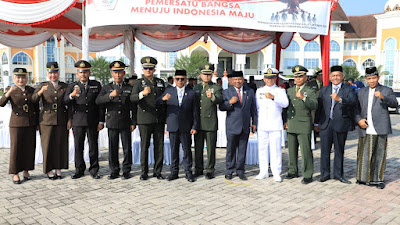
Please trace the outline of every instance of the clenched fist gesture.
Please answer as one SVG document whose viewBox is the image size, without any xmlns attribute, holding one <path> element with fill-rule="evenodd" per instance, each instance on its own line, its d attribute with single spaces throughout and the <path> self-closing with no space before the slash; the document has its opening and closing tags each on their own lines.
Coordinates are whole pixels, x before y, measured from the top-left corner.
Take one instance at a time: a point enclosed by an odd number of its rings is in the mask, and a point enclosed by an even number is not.
<svg viewBox="0 0 400 225">
<path fill-rule="evenodd" d="M 15 91 L 16 91 L 18 87 L 14 86 L 12 86 L 7 92 L 5 95 L 7 98 Z"/>
<path fill-rule="evenodd" d="M 143 95 L 146 96 L 151 93 L 151 91 L 150 87 L 146 86 L 143 91 Z"/>
<path fill-rule="evenodd" d="M 296 97 L 300 98 L 302 101 L 304 99 L 304 95 L 299 91 L 297 92 L 296 93 Z"/>
<path fill-rule="evenodd" d="M 116 97 L 120 94 L 119 93 L 117 89 L 114 89 L 110 94 L 109 96 L 112 97 Z"/>
<path fill-rule="evenodd" d="M 234 96 L 229 100 L 229 104 L 233 105 L 234 104 L 238 101 L 238 98 L 235 96 Z"/>
<path fill-rule="evenodd" d="M 38 93 L 38 95 L 41 96 L 46 90 L 47 92 L 48 86 L 49 85 L 45 85 L 44 87 L 43 85 L 41 89 Z"/>
<path fill-rule="evenodd" d="M 162 100 L 164 101 L 168 101 L 171 97 L 171 96 L 168 92 L 167 94 L 163 96 Z"/>
<path fill-rule="evenodd" d="M 213 93 L 210 89 L 206 91 L 206 93 L 207 97 L 211 99 L 213 95 Z"/>
<path fill-rule="evenodd" d="M 274 95 L 273 95 L 270 93 L 265 93 L 265 97 L 268 99 L 274 99 Z"/>
</svg>

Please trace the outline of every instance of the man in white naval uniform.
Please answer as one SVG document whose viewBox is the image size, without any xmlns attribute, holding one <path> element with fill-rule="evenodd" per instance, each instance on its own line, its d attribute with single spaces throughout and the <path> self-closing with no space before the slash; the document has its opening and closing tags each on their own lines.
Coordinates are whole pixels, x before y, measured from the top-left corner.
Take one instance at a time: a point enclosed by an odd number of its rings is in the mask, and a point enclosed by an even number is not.
<svg viewBox="0 0 400 225">
<path fill-rule="evenodd" d="M 256 95 L 257 108 L 259 117 L 258 126 L 258 138 L 259 164 L 260 172 L 256 177 L 257 181 L 269 177 L 268 166 L 270 164 L 272 173 L 275 181 L 280 183 L 282 179 L 280 176 L 282 164 L 281 139 L 283 127 L 282 113 L 282 109 L 287 107 L 289 103 L 288 98 L 286 94 L 285 89 L 281 88 L 276 85 L 276 78 L 279 73 L 279 71 L 274 68 L 269 68 L 265 74 L 264 72 L 264 78 L 265 86 L 257 90 Z"/>
</svg>

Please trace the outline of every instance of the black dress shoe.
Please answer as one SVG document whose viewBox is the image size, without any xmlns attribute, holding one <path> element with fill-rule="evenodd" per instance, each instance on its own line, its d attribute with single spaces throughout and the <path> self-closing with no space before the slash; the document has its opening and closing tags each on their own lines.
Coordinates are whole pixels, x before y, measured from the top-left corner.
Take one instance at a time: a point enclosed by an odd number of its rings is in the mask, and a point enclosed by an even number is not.
<svg viewBox="0 0 400 225">
<path fill-rule="evenodd" d="M 231 180 L 233 177 L 233 175 L 231 174 L 226 174 L 225 177 L 225 179 Z"/>
<path fill-rule="evenodd" d="M 25 177 L 24 175 L 23 180 L 24 182 L 32 179 L 31 177 Z"/>
<path fill-rule="evenodd" d="M 194 173 L 194 177 L 196 177 L 196 178 L 203 175 L 203 171 L 197 171 Z"/>
<path fill-rule="evenodd" d="M 170 174 L 167 179 L 169 180 L 167 181 L 170 181 L 175 180 L 179 178 L 178 175 L 179 174 Z"/>
<path fill-rule="evenodd" d="M 311 178 L 302 178 L 304 179 L 300 182 L 303 184 L 308 184 L 312 182 L 314 180 Z"/>
<path fill-rule="evenodd" d="M 356 184 L 361 185 L 367 185 L 367 183 L 366 182 L 358 181 L 357 179 Z"/>
<path fill-rule="evenodd" d="M 148 179 L 149 178 L 147 174 L 143 174 L 140 176 L 140 180 L 144 180 L 143 181 Z"/>
<path fill-rule="evenodd" d="M 205 174 L 206 179 L 211 179 L 215 178 L 214 173 L 206 173 L 206 176 Z"/>
<path fill-rule="evenodd" d="M 288 173 L 285 177 L 285 179 L 291 179 L 296 178 L 299 176 L 296 174 L 292 174 Z"/>
<path fill-rule="evenodd" d="M 56 173 L 55 178 L 56 179 L 63 179 L 63 176 L 61 175 L 57 175 Z"/>
<path fill-rule="evenodd" d="M 185 176 L 188 181 L 191 182 L 195 182 L 195 179 L 192 173 L 187 173 Z"/>
<path fill-rule="evenodd" d="M 97 174 L 91 174 L 92 178 L 95 179 L 99 179 L 102 177 L 96 173 Z"/>
<path fill-rule="evenodd" d="M 122 179 L 125 180 L 129 179 L 133 176 L 129 173 L 131 172 L 124 172 L 122 176 Z"/>
<path fill-rule="evenodd" d="M 50 176 L 47 174 L 48 179 L 53 180 L 57 179 L 56 175 Z M 73 179 L 74 179 L 74 178 L 73 177 Z"/>
<path fill-rule="evenodd" d="M 153 174 L 153 177 L 155 177 L 159 180 L 163 180 L 164 178 L 161 173 L 159 174 Z"/>
<path fill-rule="evenodd" d="M 21 184 L 21 183 L 20 179 L 16 180 L 13 180 L 13 184 Z"/>
<path fill-rule="evenodd" d="M 378 183 L 376 187 L 379 189 L 384 189 L 385 188 L 385 184 L 383 183 Z"/>
<path fill-rule="evenodd" d="M 329 176 L 327 177 L 322 177 L 318 180 L 321 182 L 324 182 L 331 179 Z"/>
<path fill-rule="evenodd" d="M 78 179 L 84 176 L 84 174 L 80 173 L 76 173 L 70 177 L 73 179 Z M 58 175 L 53 176 L 55 177 Z M 57 179 L 56 177 L 55 179 Z"/>
<path fill-rule="evenodd" d="M 334 179 L 346 184 L 351 184 L 351 182 L 346 179 L 342 177 L 338 177 L 334 178 Z"/>
<path fill-rule="evenodd" d="M 111 180 L 119 178 L 119 174 L 110 174 L 108 177 L 109 180 Z"/>
<path fill-rule="evenodd" d="M 242 180 L 247 180 L 247 178 L 244 174 L 241 174 L 237 176 Z"/>
</svg>

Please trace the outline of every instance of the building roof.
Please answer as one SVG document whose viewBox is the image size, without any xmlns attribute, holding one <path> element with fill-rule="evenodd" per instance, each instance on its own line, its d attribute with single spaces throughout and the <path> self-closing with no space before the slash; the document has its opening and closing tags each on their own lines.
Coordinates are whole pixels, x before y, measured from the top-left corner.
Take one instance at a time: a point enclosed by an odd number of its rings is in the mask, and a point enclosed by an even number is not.
<svg viewBox="0 0 400 225">
<path fill-rule="evenodd" d="M 335 22 L 336 21 L 340 21 L 344 22 L 343 21 L 347 22 L 349 21 L 347 16 L 340 4 L 338 2 L 337 7 L 337 8 L 332 12 L 331 21 Z"/>
<path fill-rule="evenodd" d="M 349 16 L 348 18 L 350 22 L 349 24 L 343 24 L 341 29 L 345 31 L 345 38 L 372 38 L 376 37 L 377 28 L 377 21 L 374 15 L 376 14 L 369 14 L 371 15 L 355 16 Z"/>
</svg>

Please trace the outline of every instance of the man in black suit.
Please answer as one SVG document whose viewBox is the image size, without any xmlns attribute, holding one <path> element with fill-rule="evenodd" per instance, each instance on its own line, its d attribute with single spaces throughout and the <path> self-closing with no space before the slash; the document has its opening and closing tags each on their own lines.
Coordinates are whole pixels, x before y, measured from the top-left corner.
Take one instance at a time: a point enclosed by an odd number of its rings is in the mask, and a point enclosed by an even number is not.
<svg viewBox="0 0 400 225">
<path fill-rule="evenodd" d="M 245 162 L 247 146 L 250 130 L 251 127 L 254 133 L 256 131 L 258 120 L 255 95 L 254 91 L 250 88 L 243 85 L 244 84 L 243 71 L 234 71 L 232 74 L 232 85 L 223 91 L 223 102 L 219 105 L 221 111 L 227 111 L 226 124 L 227 145 L 226 160 L 226 173 L 225 178 L 230 180 L 234 171 L 241 180 L 248 180 L 244 173 L 245 173 Z"/>
<path fill-rule="evenodd" d="M 334 145 L 334 152 L 335 156 L 334 160 L 333 177 L 343 183 L 350 184 L 350 181 L 346 180 L 343 173 L 344 147 L 348 131 L 354 130 L 354 124 L 352 110 L 354 110 L 357 105 L 357 98 L 352 88 L 343 83 L 344 78 L 342 66 L 333 66 L 331 69 L 330 79 L 331 83 L 327 86 L 321 88 L 318 100 L 318 107 L 315 114 L 315 119 L 314 124 L 320 124 L 314 128 L 320 132 L 321 146 L 321 173 L 320 182 L 324 182 L 330 179 L 330 154 L 333 142 Z"/>
<path fill-rule="evenodd" d="M 108 179 L 115 179 L 119 177 L 120 166 L 118 158 L 119 144 L 119 136 L 121 136 L 124 158 L 122 165 L 123 174 L 122 179 L 127 179 L 132 178 L 130 174 L 132 163 L 132 151 L 131 132 L 136 128 L 134 119 L 136 116 L 136 112 L 134 107 L 130 100 L 132 86 L 124 82 L 125 68 L 126 67 L 124 63 L 120 61 L 115 61 L 110 64 L 111 74 L 114 81 L 104 86 L 100 92 L 96 100 L 96 104 L 103 104 L 106 109 L 106 125 L 108 129 L 109 149 L 109 158 L 110 174 Z"/>
<path fill-rule="evenodd" d="M 190 182 L 194 182 L 195 179 L 192 173 L 192 164 L 191 139 L 191 135 L 197 134 L 198 127 L 199 115 L 195 92 L 190 88 L 185 86 L 187 79 L 185 70 L 176 70 L 174 79 L 177 87 L 170 87 L 166 89 L 164 93 L 157 101 L 158 104 L 165 104 L 167 108 L 167 116 L 166 120 L 167 124 L 167 130 L 169 133 L 171 152 L 171 173 L 168 178 L 169 181 L 178 179 L 179 165 L 179 147 L 182 143 L 183 154 L 184 152 L 183 158 L 185 170 L 185 177 Z"/>
<path fill-rule="evenodd" d="M 75 166 L 76 170 L 74 175 L 72 175 L 71 179 L 77 179 L 83 176 L 86 168 L 84 157 L 84 142 L 87 134 L 89 145 L 89 151 L 90 165 L 89 172 L 94 179 L 99 179 L 100 177 L 98 173 L 99 169 L 98 154 L 98 141 L 99 131 L 104 128 L 104 109 L 102 106 L 96 105 L 95 101 L 101 89 L 101 84 L 97 81 L 93 80 L 89 80 L 91 64 L 83 59 L 75 63 L 75 67 L 77 68 L 77 75 L 79 80 L 68 85 L 68 87 L 64 96 L 64 102 L 70 109 L 68 126 L 73 128 L 75 151 Z"/>
<path fill-rule="evenodd" d="M 355 111 L 355 120 L 358 125 L 357 127 L 359 138 L 357 153 L 357 170 L 356 174 L 357 184 L 372 185 L 376 186 L 379 189 L 385 189 L 384 178 L 384 173 L 386 165 L 387 148 L 388 140 L 388 135 L 392 133 L 391 122 L 388 107 L 397 108 L 398 106 L 398 102 L 392 88 L 381 85 L 378 82 L 380 78 L 379 73 L 376 67 L 366 68 L 365 75 L 365 80 L 369 86 L 360 89 L 357 93 L 359 104 Z"/>
</svg>

